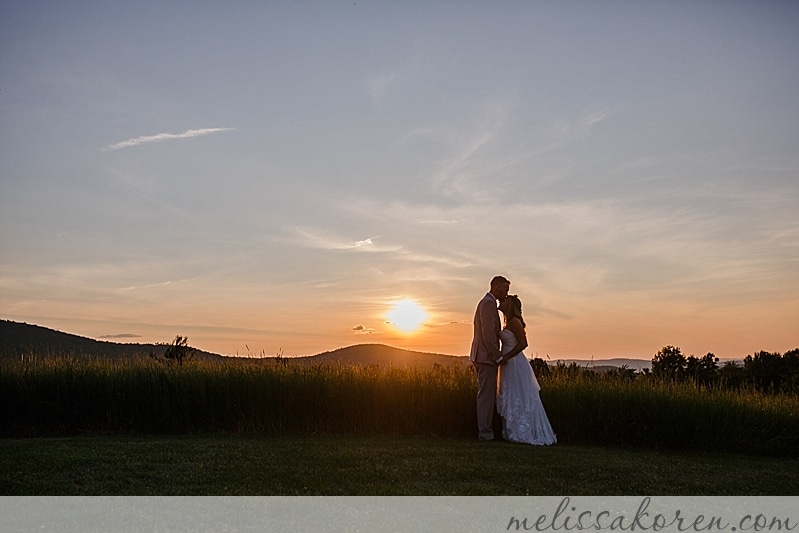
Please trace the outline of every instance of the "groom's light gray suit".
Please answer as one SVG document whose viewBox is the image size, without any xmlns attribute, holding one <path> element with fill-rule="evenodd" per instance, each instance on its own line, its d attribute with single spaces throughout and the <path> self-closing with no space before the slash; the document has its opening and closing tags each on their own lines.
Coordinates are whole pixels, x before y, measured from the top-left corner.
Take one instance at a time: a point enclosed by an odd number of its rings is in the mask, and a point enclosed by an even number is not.
<svg viewBox="0 0 799 533">
<path fill-rule="evenodd" d="M 479 436 L 480 440 L 490 440 L 494 438 L 493 419 L 497 389 L 498 364 L 502 359 L 499 336 L 501 330 L 496 297 L 489 292 L 478 304 L 474 319 L 474 335 L 470 353 L 470 359 L 476 370 L 478 383 L 477 404 L 477 413 Z"/>
</svg>

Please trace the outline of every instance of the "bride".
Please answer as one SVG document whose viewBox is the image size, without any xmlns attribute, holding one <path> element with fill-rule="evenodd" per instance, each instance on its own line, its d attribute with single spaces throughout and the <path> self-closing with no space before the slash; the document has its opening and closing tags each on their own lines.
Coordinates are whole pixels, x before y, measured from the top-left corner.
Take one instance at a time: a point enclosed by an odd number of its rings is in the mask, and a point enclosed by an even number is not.
<svg viewBox="0 0 799 533">
<path fill-rule="evenodd" d="M 502 343 L 503 363 L 500 368 L 497 401 L 498 410 L 503 419 L 503 437 L 509 441 L 540 445 L 549 445 L 557 442 L 556 436 L 549 422 L 539 395 L 540 387 L 530 363 L 521 351 L 528 346 L 523 318 L 521 300 L 515 295 L 509 295 L 501 303 L 499 307 L 505 318 L 505 328 L 499 333 Z"/>
</svg>

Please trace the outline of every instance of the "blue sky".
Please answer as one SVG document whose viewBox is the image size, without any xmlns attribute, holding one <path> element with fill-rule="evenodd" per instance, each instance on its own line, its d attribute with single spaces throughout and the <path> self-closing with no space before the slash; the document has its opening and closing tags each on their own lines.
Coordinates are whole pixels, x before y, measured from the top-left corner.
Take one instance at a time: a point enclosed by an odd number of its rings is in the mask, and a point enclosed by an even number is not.
<svg viewBox="0 0 799 533">
<path fill-rule="evenodd" d="M 686 353 L 739 357 L 762 349 L 782 352 L 796 347 L 799 310 L 799 58 L 799 5 L 794 2 L 358 2 L 134 2 L 3 2 L 0 15 L 0 316 L 93 337 L 136 342 L 166 342 L 181 333 L 195 346 L 220 353 L 311 354 L 365 341 L 459 355 L 469 351 L 473 309 L 494 274 L 505 274 L 524 303 L 532 356 L 650 358 L 665 344 L 680 346 Z M 412 298 L 428 312 L 428 322 L 415 334 L 400 333 L 385 318 L 394 301 Z"/>
</svg>

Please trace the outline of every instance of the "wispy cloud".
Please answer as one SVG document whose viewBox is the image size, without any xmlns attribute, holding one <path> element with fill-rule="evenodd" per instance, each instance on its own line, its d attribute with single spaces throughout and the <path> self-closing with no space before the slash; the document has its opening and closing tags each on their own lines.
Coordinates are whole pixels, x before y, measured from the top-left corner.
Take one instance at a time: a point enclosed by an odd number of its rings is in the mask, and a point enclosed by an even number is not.
<svg viewBox="0 0 799 533">
<path fill-rule="evenodd" d="M 453 155 L 442 162 L 439 168 L 432 177 L 433 191 L 442 192 L 446 195 L 460 198 L 474 196 L 480 197 L 485 191 L 480 186 L 478 191 L 472 190 L 475 182 L 480 182 L 483 177 L 492 173 L 493 169 L 490 159 L 484 151 L 505 127 L 511 108 L 511 101 L 500 101 L 487 106 L 477 119 L 477 125 L 471 130 L 470 134 L 464 137 L 461 133 L 451 135 L 450 143 L 453 147 Z"/>
<path fill-rule="evenodd" d="M 120 291 L 131 291 L 143 289 L 147 289 L 157 287 L 162 287 L 170 285 L 174 283 L 180 283 L 185 282 L 190 280 L 188 279 L 182 279 L 173 282 L 171 280 L 163 282 L 142 285 L 130 286 L 123 287 L 118 289 Z"/>
<path fill-rule="evenodd" d="M 576 142 L 582 141 L 588 138 L 592 135 L 594 126 L 601 122 L 610 116 L 607 111 L 594 111 L 587 112 L 576 118 L 569 119 L 565 118 L 559 119 L 553 122 L 550 126 L 552 144 L 543 151 L 548 151 L 566 146 Z"/>
<path fill-rule="evenodd" d="M 118 339 L 137 338 L 141 338 L 142 336 L 137 334 L 127 333 L 123 333 L 121 334 L 114 334 L 104 335 L 97 338 L 102 339 Z"/>
<path fill-rule="evenodd" d="M 372 239 L 378 238 L 376 237 L 378 236 L 374 237 L 368 238 L 364 240 L 356 241 L 353 246 L 355 247 L 359 247 L 368 245 L 372 245 L 373 243 Z"/>
<path fill-rule="evenodd" d="M 580 131 L 586 136 L 590 134 L 593 126 L 603 120 L 609 115 L 606 111 L 599 112 L 589 113 L 580 119 Z"/>
<path fill-rule="evenodd" d="M 380 237 L 378 235 L 361 240 L 352 241 L 338 235 L 334 235 L 327 231 L 316 228 L 305 228 L 295 227 L 292 231 L 301 237 L 300 241 L 303 246 L 314 248 L 333 250 L 341 250 L 362 249 L 379 252 L 396 251 L 400 247 L 380 247 L 374 241 Z"/>
<path fill-rule="evenodd" d="M 205 128 L 199 129 L 187 130 L 181 133 L 159 133 L 154 135 L 142 136 L 106 146 L 103 150 L 108 151 L 118 150 L 124 148 L 136 146 L 149 143 L 165 141 L 166 140 L 190 138 L 231 131 L 235 131 L 235 128 Z"/>
<path fill-rule="evenodd" d="M 359 335 L 368 334 L 377 334 L 381 332 L 373 328 L 367 327 L 361 324 L 359 324 L 353 327 L 352 327 L 351 331 L 355 334 L 361 334 Z"/>
</svg>

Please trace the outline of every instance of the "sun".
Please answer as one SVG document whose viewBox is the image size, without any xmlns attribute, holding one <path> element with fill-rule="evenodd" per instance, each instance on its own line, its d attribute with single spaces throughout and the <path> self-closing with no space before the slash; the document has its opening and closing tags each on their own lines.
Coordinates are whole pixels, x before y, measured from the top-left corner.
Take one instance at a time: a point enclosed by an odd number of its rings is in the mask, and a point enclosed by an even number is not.
<svg viewBox="0 0 799 533">
<path fill-rule="evenodd" d="M 416 331 L 428 318 L 426 313 L 415 301 L 407 300 L 397 301 L 387 315 L 388 321 L 397 329 L 405 333 L 410 333 Z"/>
</svg>

